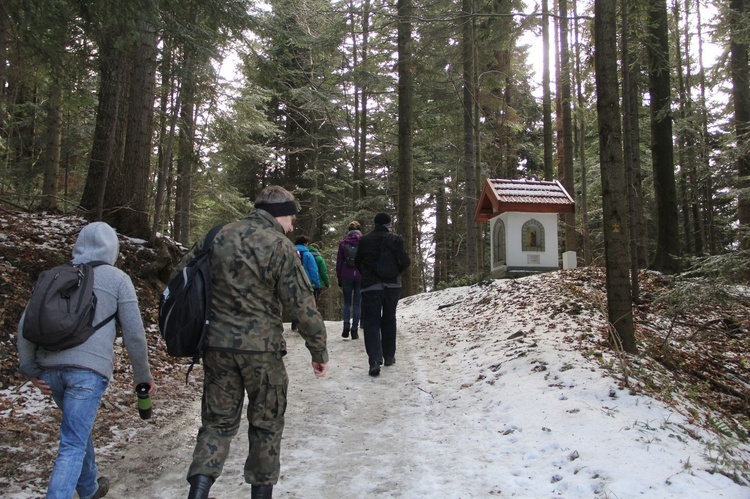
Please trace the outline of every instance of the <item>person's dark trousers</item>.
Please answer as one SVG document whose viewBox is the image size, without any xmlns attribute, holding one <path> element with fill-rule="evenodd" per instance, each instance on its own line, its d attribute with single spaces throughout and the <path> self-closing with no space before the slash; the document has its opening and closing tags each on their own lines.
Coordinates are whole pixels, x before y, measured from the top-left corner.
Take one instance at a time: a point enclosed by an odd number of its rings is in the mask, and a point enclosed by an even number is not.
<svg viewBox="0 0 750 499">
<path fill-rule="evenodd" d="M 361 315 L 361 280 L 353 280 L 345 279 L 343 282 L 342 292 L 343 290 L 343 320 L 344 324 L 349 324 L 351 319 L 351 328 L 355 330 L 359 328 Z"/>
<path fill-rule="evenodd" d="M 385 288 L 382 290 L 362 291 L 362 324 L 364 331 L 365 346 L 370 366 L 382 364 L 383 358 L 395 358 L 396 344 L 396 310 L 400 295 L 401 288 Z"/>
</svg>

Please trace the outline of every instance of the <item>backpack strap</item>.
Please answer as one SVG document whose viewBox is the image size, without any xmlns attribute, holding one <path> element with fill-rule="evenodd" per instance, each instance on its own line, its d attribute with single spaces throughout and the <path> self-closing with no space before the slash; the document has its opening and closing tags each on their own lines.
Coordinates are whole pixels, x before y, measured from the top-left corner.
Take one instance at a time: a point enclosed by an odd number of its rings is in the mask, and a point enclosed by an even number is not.
<svg viewBox="0 0 750 499">
<path fill-rule="evenodd" d="M 221 224 L 214 227 L 208 231 L 204 240 L 204 244 L 200 252 L 211 252 L 215 238 L 219 231 L 223 228 L 224 224 Z"/>
<path fill-rule="evenodd" d="M 189 376 L 198 360 L 204 358 L 205 350 L 204 346 L 208 328 L 208 322 L 206 322 L 203 329 L 199 342 L 198 352 L 196 354 L 192 359 L 186 374 L 186 387 L 188 384 Z M 214 241 L 219 231 L 223 228 L 224 224 L 220 224 L 210 229 L 205 238 L 203 247 L 201 249 L 200 253 L 210 253 L 212 250 Z M 211 297 L 210 295 L 206 298 L 210 301 Z M 211 303 L 206 303 L 209 308 Z"/>
<path fill-rule="evenodd" d="M 93 327 L 95 332 L 107 324 L 115 318 L 117 314 L 117 309 L 112 315 L 106 318 L 101 322 Z M 112 265 L 107 262 L 99 260 L 95 260 L 97 261 L 85 262 L 85 264 L 93 268 L 104 265 Z"/>
</svg>

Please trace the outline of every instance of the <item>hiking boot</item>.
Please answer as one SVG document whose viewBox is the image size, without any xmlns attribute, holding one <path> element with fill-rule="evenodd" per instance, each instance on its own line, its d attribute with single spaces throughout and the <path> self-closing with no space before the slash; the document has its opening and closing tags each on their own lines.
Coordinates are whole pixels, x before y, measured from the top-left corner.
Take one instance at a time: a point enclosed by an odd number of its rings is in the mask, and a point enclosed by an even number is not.
<svg viewBox="0 0 750 499">
<path fill-rule="evenodd" d="M 391 366 L 395 364 L 395 357 L 391 357 L 393 358 L 385 358 L 384 363 L 385 366 Z"/>
<path fill-rule="evenodd" d="M 352 340 L 356 340 L 359 339 L 358 330 L 355 328 L 351 330 L 351 338 Z"/>
<path fill-rule="evenodd" d="M 102 498 L 106 496 L 109 490 L 109 481 L 107 477 L 101 476 L 97 480 L 98 487 L 91 499 L 98 499 Z"/>
<path fill-rule="evenodd" d="M 188 496 L 188 499 L 208 499 L 208 493 L 214 481 L 213 477 L 198 474 L 191 477 L 188 480 L 190 484 L 190 488 Z"/>
<path fill-rule="evenodd" d="M 272 499 L 272 495 L 273 485 L 269 484 L 270 485 L 252 485 L 251 490 L 251 499 Z"/>
<path fill-rule="evenodd" d="M 344 323 L 342 335 L 342 338 L 348 338 L 350 333 L 350 324 L 348 323 Z"/>
<path fill-rule="evenodd" d="M 380 375 L 380 371 L 381 371 L 379 363 L 374 365 L 371 365 L 369 369 L 369 375 L 375 377 Z"/>
</svg>

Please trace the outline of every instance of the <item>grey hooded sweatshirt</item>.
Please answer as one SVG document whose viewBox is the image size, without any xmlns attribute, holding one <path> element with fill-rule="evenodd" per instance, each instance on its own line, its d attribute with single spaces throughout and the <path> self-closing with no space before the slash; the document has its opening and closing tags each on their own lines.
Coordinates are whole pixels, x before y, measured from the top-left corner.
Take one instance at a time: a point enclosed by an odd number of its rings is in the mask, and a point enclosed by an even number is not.
<svg viewBox="0 0 750 499">
<path fill-rule="evenodd" d="M 94 292 L 98 300 L 93 324 L 99 323 L 117 311 L 117 321 L 121 327 L 123 340 L 133 369 L 133 379 L 135 383 L 152 381 L 148 360 L 148 349 L 134 286 L 129 276 L 121 270 L 113 266 L 119 254 L 119 243 L 115 231 L 105 222 L 94 222 L 84 227 L 79 234 L 73 249 L 73 264 L 97 261 L 103 261 L 111 265 L 101 265 L 94 268 Z M 115 320 L 111 321 L 93 334 L 89 339 L 79 346 L 56 352 L 45 350 L 26 340 L 22 335 L 25 312 L 18 325 L 18 348 L 21 373 L 28 377 L 38 377 L 46 369 L 81 368 L 93 371 L 111 380 L 113 375 L 114 345 L 116 335 Z"/>
</svg>

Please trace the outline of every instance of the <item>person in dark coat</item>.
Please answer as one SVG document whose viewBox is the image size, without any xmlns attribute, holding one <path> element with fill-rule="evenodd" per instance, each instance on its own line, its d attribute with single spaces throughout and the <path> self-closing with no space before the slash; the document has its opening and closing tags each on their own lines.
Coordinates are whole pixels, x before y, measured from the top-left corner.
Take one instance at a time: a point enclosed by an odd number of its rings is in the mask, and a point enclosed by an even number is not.
<svg viewBox="0 0 750 499">
<path fill-rule="evenodd" d="M 381 212 L 374 217 L 374 227 L 372 231 L 361 237 L 355 260 L 355 265 L 362 275 L 362 321 L 366 351 L 368 356 L 370 376 L 379 376 L 382 363 L 389 367 L 395 363 L 396 341 L 396 310 L 401 290 L 401 275 L 411 263 L 406 251 L 403 236 L 390 232 L 391 218 L 388 214 Z"/>
<path fill-rule="evenodd" d="M 362 276 L 351 257 L 352 253 L 356 255 L 360 239 L 362 235 L 360 222 L 353 221 L 348 224 L 348 231 L 339 245 L 336 263 L 336 273 L 338 284 L 343 294 L 343 326 L 342 337 L 347 338 L 351 335 L 351 339 L 355 340 L 359 338 L 358 331 L 361 315 L 361 284 Z"/>
</svg>

